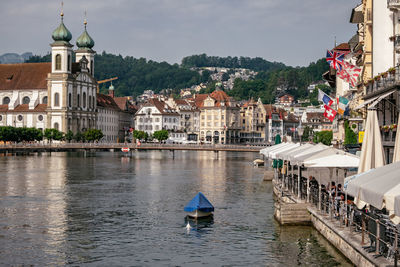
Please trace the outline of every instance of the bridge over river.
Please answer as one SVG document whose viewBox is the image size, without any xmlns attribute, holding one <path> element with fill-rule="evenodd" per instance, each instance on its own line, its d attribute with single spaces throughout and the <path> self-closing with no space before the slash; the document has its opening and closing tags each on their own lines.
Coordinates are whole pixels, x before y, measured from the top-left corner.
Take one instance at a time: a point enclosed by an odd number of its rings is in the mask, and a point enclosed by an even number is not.
<svg viewBox="0 0 400 267">
<path fill-rule="evenodd" d="M 258 152 L 266 146 L 235 145 L 212 145 L 182 144 L 169 144 L 147 143 L 137 144 L 125 143 L 55 143 L 41 144 L 43 143 L 25 144 L 4 144 L 0 145 L 0 153 L 15 153 L 19 152 L 23 153 L 65 151 L 76 151 L 83 150 L 87 151 L 106 150 L 110 150 L 121 151 L 122 148 L 129 148 L 129 150 L 168 150 L 172 151 L 179 150 L 212 151 L 216 152 L 223 151 L 248 152 Z"/>
</svg>

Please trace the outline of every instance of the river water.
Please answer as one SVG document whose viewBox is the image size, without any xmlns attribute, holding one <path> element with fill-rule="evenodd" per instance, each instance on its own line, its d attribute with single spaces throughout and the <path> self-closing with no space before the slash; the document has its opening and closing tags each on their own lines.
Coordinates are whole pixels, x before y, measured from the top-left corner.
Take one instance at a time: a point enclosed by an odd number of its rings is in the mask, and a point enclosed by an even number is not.
<svg viewBox="0 0 400 267">
<path fill-rule="evenodd" d="M 122 266 L 284 266 L 302 265 L 311 266 L 326 266 L 349 265 L 344 257 L 311 227 L 281 227 L 273 220 L 273 199 L 271 182 L 263 181 L 263 168 L 253 168 L 251 162 L 259 155 L 252 153 L 219 152 L 218 157 L 212 152 L 175 151 L 175 158 L 170 151 L 134 152 L 131 158 L 123 157 L 121 153 L 106 152 L 88 153 L 56 153 L 25 156 L 0 156 L 0 265 L 15 265 L 56 266 L 61 265 Z M 214 219 L 199 221 L 186 221 L 183 208 L 199 191 L 203 192 L 215 207 Z M 191 230 L 186 228 L 187 223 L 191 225 Z"/>
</svg>

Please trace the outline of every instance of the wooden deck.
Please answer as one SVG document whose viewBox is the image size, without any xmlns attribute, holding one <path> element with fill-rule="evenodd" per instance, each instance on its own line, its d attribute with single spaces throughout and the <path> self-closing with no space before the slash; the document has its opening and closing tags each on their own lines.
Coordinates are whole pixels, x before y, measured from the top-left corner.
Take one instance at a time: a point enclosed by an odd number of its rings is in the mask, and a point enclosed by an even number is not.
<svg viewBox="0 0 400 267">
<path fill-rule="evenodd" d="M 6 153 L 23 152 L 27 153 L 34 152 L 69 151 L 88 150 L 94 151 L 99 150 L 114 150 L 121 151 L 121 149 L 127 147 L 131 150 L 173 150 L 171 151 L 180 150 L 207 151 L 212 151 L 217 152 L 222 151 L 245 152 L 258 152 L 266 146 L 227 145 L 214 145 L 170 144 L 143 143 L 139 145 L 135 144 L 113 143 L 53 143 L 51 144 L 0 144 L 0 153 Z"/>
</svg>

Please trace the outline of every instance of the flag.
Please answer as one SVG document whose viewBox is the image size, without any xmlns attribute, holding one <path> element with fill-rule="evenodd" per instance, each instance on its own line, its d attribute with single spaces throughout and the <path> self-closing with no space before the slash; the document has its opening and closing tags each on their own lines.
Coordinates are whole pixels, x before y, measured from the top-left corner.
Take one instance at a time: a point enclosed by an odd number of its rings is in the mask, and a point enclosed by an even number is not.
<svg viewBox="0 0 400 267">
<path fill-rule="evenodd" d="M 337 106 L 338 104 L 338 110 L 337 112 L 342 115 L 343 115 L 346 110 L 346 109 L 349 104 L 349 100 L 344 97 L 340 96 L 339 98 L 338 96 Z"/>
<path fill-rule="evenodd" d="M 330 106 L 335 102 L 327 95 L 322 91 L 319 88 L 318 90 L 318 100 L 324 103 L 325 105 Z"/>
<path fill-rule="evenodd" d="M 325 108 L 324 117 L 325 117 L 331 121 L 332 123 L 337 113 L 335 110 L 330 107 L 326 105 L 324 106 Z"/>
<path fill-rule="evenodd" d="M 352 87 L 355 87 L 357 83 L 357 79 L 361 71 L 361 69 L 347 62 L 343 62 L 342 66 L 343 66 L 342 70 L 340 70 L 337 74 L 338 77 L 346 82 L 350 83 Z"/>
<path fill-rule="evenodd" d="M 342 66 L 344 58 L 344 54 L 336 52 L 337 51 L 331 51 L 327 50 L 326 59 L 330 66 L 330 67 L 339 71 L 342 69 Z"/>
</svg>

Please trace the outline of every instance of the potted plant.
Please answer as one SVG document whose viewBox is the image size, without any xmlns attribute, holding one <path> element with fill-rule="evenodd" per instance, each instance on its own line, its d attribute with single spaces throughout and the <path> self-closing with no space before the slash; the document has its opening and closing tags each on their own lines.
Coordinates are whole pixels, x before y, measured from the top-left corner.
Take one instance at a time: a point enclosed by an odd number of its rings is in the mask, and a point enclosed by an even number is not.
<svg viewBox="0 0 400 267">
<path fill-rule="evenodd" d="M 397 129 L 397 124 L 391 124 L 390 128 L 392 131 L 396 131 Z"/>
<path fill-rule="evenodd" d="M 384 132 L 388 132 L 390 128 L 390 126 L 388 125 L 384 125 L 383 128 Z"/>
<path fill-rule="evenodd" d="M 379 81 L 381 78 L 382 77 L 378 75 L 374 77 L 375 82 L 376 81 Z"/>
<path fill-rule="evenodd" d="M 386 78 L 388 76 L 388 72 L 384 72 L 381 74 L 382 78 Z"/>
<path fill-rule="evenodd" d="M 396 70 L 394 67 L 390 67 L 392 68 L 389 68 L 388 72 L 391 74 L 395 74 Z"/>
</svg>

